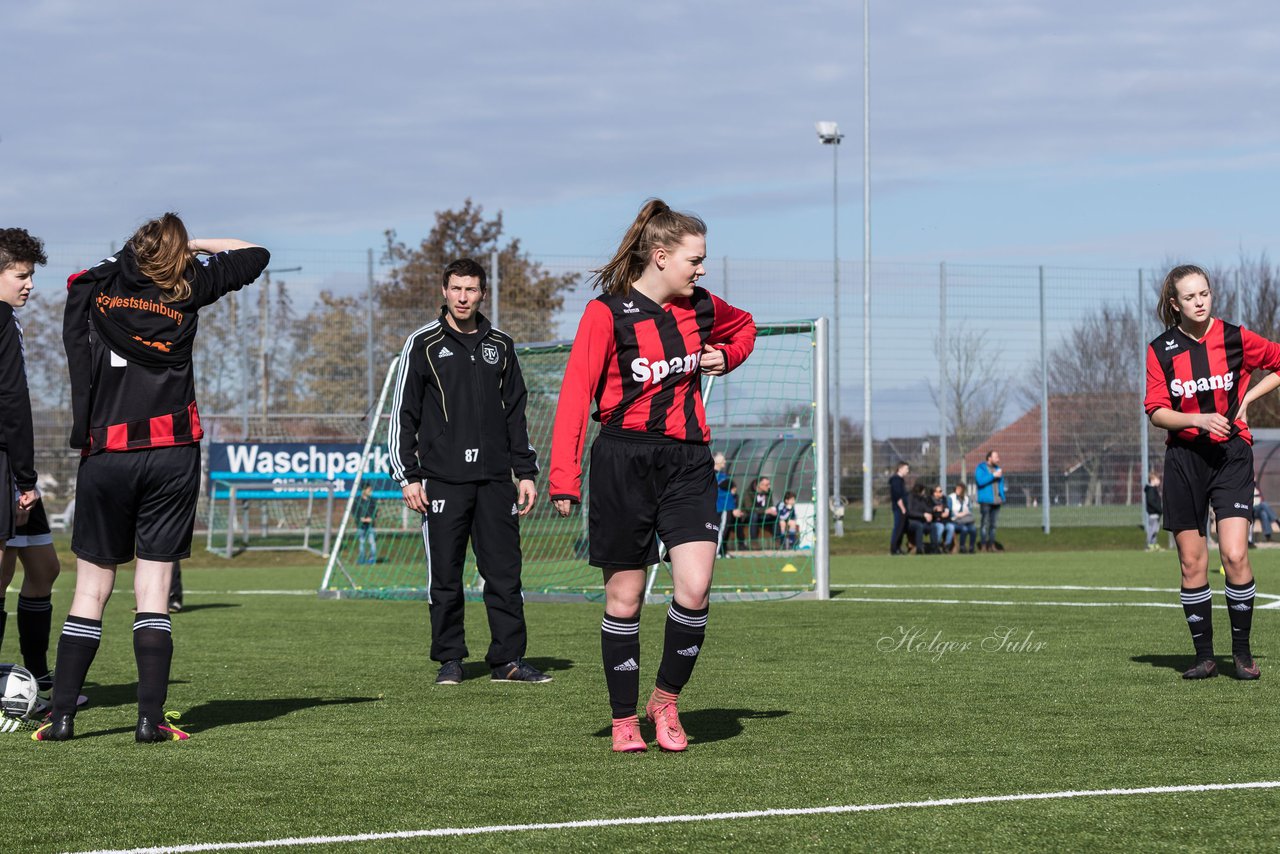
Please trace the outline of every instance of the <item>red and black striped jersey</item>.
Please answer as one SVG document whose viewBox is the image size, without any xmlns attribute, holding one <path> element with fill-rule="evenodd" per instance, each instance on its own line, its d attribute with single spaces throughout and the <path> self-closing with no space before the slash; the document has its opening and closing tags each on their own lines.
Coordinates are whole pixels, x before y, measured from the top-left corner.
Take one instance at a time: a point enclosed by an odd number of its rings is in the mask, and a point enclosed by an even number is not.
<svg viewBox="0 0 1280 854">
<path fill-rule="evenodd" d="M 700 364 L 704 345 L 709 344 L 723 351 L 727 372 L 741 365 L 754 348 L 756 329 L 751 314 L 734 307 L 698 286 L 690 297 L 679 297 L 662 307 L 634 289 L 628 295 L 602 295 L 587 305 L 572 347 L 558 401 L 553 434 L 549 491 L 552 499 L 581 500 L 581 457 L 586 435 L 590 401 L 594 399 L 597 411 L 591 415 L 605 427 L 659 436 L 682 442 L 706 443 L 710 440 L 701 393 Z"/>
<path fill-rule="evenodd" d="M 1280 345 L 1239 326 L 1214 318 L 1205 336 L 1199 340 L 1190 337 L 1178 327 L 1172 327 L 1149 343 L 1146 360 L 1147 382 L 1145 409 L 1148 416 L 1164 407 L 1183 414 L 1220 413 L 1234 423 L 1228 438 L 1239 436 L 1251 444 L 1252 437 L 1245 423 L 1236 419 L 1240 404 L 1249 386 L 1250 374 L 1257 369 L 1280 370 Z M 1168 444 L 1225 440 L 1197 427 L 1169 432 Z"/>
</svg>

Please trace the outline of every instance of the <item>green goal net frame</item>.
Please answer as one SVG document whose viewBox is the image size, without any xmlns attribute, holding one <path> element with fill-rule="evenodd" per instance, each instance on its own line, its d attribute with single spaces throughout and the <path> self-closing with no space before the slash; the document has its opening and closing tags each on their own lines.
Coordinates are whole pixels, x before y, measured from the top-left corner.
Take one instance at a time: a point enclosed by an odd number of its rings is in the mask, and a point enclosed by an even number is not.
<svg viewBox="0 0 1280 854">
<path fill-rule="evenodd" d="M 755 350 L 749 359 L 731 374 L 702 380 L 712 453 L 723 453 L 744 516 L 721 526 L 728 556 L 717 559 L 711 596 L 718 601 L 829 597 L 828 540 L 830 509 L 829 462 L 827 392 L 827 328 L 825 319 L 758 324 Z M 345 506 L 319 593 L 324 598 L 428 599 L 426 562 L 420 516 L 406 508 L 388 472 L 372 469 L 376 448 L 386 446 L 397 357 L 390 364 L 363 449 L 364 467 L 343 499 Z M 545 497 L 545 477 L 538 477 L 539 498 L 532 512 L 521 520 L 522 583 L 527 600 L 603 600 L 602 571 L 587 564 L 588 454 L 584 454 L 583 502 L 567 519 L 559 516 Z M 517 351 L 528 391 L 527 415 L 530 437 L 545 473 L 550 451 L 553 420 L 571 342 L 520 346 Z M 770 515 L 752 512 L 751 486 L 765 476 L 771 480 L 770 508 L 794 492 L 798 531 L 790 533 Z M 371 540 L 352 517 L 354 501 L 366 483 L 379 503 Z M 647 599 L 664 602 L 673 594 L 669 564 L 660 563 L 648 568 Z M 463 570 L 466 593 L 471 600 L 482 596 L 482 579 L 470 550 Z M 592 420 L 586 444 L 588 448 L 599 426 Z"/>
</svg>

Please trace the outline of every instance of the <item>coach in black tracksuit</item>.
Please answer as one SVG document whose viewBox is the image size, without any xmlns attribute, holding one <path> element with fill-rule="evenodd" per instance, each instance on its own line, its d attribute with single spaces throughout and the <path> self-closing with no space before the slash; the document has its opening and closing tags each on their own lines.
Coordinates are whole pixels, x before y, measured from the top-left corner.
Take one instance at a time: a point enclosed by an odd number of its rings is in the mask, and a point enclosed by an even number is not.
<svg viewBox="0 0 1280 854">
<path fill-rule="evenodd" d="M 525 416 L 526 390 L 511 337 L 493 327 L 477 308 L 486 291 L 485 269 L 469 258 L 448 264 L 442 276 L 445 304 L 439 318 L 410 335 L 401 353 L 389 437 L 392 476 L 401 485 L 406 505 L 423 514 L 432 632 L 431 659 L 441 663 L 436 684 L 455 684 L 462 679 L 461 661 L 466 658 L 462 576 L 468 538 L 476 555 L 491 633 L 486 659 L 495 681 L 543 682 L 551 679 L 523 661 L 527 643 L 520 578 L 521 560 L 518 517 L 527 514 L 535 500 L 536 455 L 529 441 Z"/>
</svg>

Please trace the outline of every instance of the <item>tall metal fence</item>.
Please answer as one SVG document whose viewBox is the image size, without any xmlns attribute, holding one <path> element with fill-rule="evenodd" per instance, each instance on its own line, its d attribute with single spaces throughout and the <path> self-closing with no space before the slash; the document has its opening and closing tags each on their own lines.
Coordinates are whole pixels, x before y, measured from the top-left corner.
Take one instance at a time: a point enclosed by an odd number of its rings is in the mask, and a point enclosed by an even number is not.
<svg viewBox="0 0 1280 854">
<path fill-rule="evenodd" d="M 875 263 L 871 271 L 871 398 L 875 503 L 883 505 L 889 471 L 901 458 L 926 482 L 972 480 L 974 466 L 991 449 L 1000 453 L 1009 488 L 1003 525 L 1138 524 L 1145 472 L 1157 463 L 1163 438 L 1149 431 L 1141 410 L 1144 343 L 1156 334 L 1154 274 L 1133 270 L 961 264 Z M 407 335 L 439 312 L 438 291 L 423 291 L 416 308 L 383 309 L 383 292 L 391 270 L 376 250 L 296 250 L 274 247 L 269 277 L 201 312 L 196 359 L 201 410 L 211 439 L 359 440 L 367 430 L 366 418 L 385 366 Z M 68 398 L 60 333 L 64 277 L 108 255 L 111 245 L 49 246 L 50 264 L 39 272 L 33 303 L 21 312 L 36 408 L 41 471 L 51 474 L 54 504 L 68 496 L 76 461 L 65 445 Z M 721 258 L 708 259 L 703 285 L 766 322 L 834 315 L 832 262 Z M 839 473 L 842 493 L 855 503 L 862 498 L 863 375 L 861 264 L 849 263 L 840 270 L 842 294 L 833 342 L 840 381 L 831 398 L 840 415 Z M 542 275 L 568 277 L 570 285 L 543 303 L 509 311 L 508 272 L 498 262 L 491 288 L 499 324 L 522 341 L 531 315 L 539 314 L 554 338 L 571 338 L 585 304 L 594 296 L 586 277 L 603 259 L 584 256 L 529 256 Z"/>
</svg>

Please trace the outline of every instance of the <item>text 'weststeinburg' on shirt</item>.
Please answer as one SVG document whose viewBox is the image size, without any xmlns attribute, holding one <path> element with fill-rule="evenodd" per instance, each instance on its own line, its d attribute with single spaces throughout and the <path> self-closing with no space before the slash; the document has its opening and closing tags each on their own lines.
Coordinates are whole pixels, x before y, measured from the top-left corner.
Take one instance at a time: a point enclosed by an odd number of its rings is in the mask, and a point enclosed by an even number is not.
<svg viewBox="0 0 1280 854">
<path fill-rule="evenodd" d="M 581 500 L 582 455 L 589 415 L 608 428 L 663 437 L 680 442 L 707 443 L 711 440 L 700 390 L 702 346 L 709 343 L 724 353 L 726 373 L 741 365 L 754 349 L 756 330 L 752 316 L 697 286 L 690 297 L 679 297 L 662 306 L 635 290 L 626 295 L 601 295 L 587 305 L 571 350 L 557 406 L 553 435 L 549 489 L 552 499 Z M 595 414 L 589 412 L 592 399 L 596 405 Z"/>
</svg>

